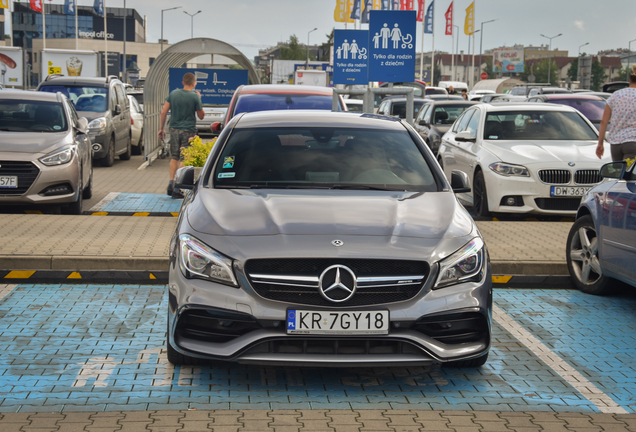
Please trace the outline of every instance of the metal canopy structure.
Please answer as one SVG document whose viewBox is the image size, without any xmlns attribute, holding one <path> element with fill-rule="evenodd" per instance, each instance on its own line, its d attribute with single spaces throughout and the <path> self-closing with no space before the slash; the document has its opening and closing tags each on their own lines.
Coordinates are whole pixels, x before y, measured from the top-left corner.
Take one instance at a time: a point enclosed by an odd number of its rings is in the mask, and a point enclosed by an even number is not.
<svg viewBox="0 0 636 432">
<path fill-rule="evenodd" d="M 248 71 L 249 82 L 255 84 L 260 83 L 259 74 L 250 61 L 235 47 L 225 42 L 209 38 L 195 38 L 180 42 L 166 49 L 154 62 L 146 78 L 144 86 L 144 130 L 145 160 L 150 161 L 163 151 L 163 145 L 157 135 L 159 128 L 161 110 L 169 93 L 169 69 L 181 67 L 190 60 L 199 56 L 208 54 L 224 56 L 234 61 Z"/>
</svg>

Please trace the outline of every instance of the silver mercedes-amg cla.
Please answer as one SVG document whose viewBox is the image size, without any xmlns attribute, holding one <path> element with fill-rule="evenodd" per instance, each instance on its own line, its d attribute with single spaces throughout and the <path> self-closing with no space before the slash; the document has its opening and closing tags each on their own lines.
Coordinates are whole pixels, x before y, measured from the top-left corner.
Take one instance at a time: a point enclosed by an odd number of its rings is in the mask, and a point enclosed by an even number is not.
<svg viewBox="0 0 636 432">
<path fill-rule="evenodd" d="M 283 364 L 325 366 L 366 366 L 419 365 L 433 362 L 461 366 L 480 366 L 486 362 L 490 346 L 492 285 L 488 254 L 479 230 L 453 193 L 467 191 L 467 181 L 458 173 L 448 182 L 427 146 L 409 125 L 394 118 L 366 114 L 311 111 L 272 111 L 238 115 L 224 128 L 196 182 L 193 167 L 182 168 L 176 176 L 177 187 L 193 189 L 184 201 L 170 249 L 168 336 L 168 359 L 175 364 L 209 363 L 216 360 L 258 364 Z"/>
</svg>

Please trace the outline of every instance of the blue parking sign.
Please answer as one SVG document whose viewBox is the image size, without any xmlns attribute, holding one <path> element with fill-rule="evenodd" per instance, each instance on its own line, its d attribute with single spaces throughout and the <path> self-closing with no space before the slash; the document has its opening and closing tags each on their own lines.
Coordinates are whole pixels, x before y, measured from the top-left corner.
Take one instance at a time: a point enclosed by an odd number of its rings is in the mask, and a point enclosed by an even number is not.
<svg viewBox="0 0 636 432">
<path fill-rule="evenodd" d="M 248 84 L 248 70 L 204 69 L 169 68 L 169 92 L 183 87 L 182 81 L 185 73 L 190 72 L 194 74 L 197 80 L 196 90 L 201 93 L 201 100 L 204 105 L 229 105 L 235 90 L 242 85 Z"/>
<path fill-rule="evenodd" d="M 358 84 L 368 85 L 368 45 L 369 39 L 367 30 L 335 30 L 334 35 L 334 68 L 333 72 L 334 84 L 345 84 L 349 85 Z"/>
<path fill-rule="evenodd" d="M 375 10 L 370 11 L 369 32 L 369 81 L 392 82 L 412 82 L 415 78 L 415 46 L 416 24 L 416 11 L 382 11 Z"/>
</svg>

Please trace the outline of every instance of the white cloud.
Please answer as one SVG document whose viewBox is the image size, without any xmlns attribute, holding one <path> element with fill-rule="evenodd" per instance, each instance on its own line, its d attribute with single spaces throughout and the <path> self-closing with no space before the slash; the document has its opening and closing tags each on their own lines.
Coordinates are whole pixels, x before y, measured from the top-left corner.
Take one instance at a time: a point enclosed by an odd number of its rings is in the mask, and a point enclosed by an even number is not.
<svg viewBox="0 0 636 432">
<path fill-rule="evenodd" d="M 581 30 L 585 30 L 584 26 L 584 22 L 579 20 L 578 20 L 574 22 L 575 26 Z"/>
</svg>

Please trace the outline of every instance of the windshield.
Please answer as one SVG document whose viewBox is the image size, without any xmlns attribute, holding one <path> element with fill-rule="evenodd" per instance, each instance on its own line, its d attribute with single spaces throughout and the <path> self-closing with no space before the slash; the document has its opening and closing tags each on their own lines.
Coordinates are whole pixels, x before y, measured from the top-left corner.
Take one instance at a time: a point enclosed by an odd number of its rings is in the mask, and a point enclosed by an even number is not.
<svg viewBox="0 0 636 432">
<path fill-rule="evenodd" d="M 581 112 L 586 117 L 592 121 L 600 122 L 602 118 L 605 106 L 606 106 L 606 101 L 598 100 L 588 100 L 566 99 L 550 99 L 549 102 L 552 103 L 566 105 L 574 108 Z"/>
<path fill-rule="evenodd" d="M 436 125 L 452 125 L 457 118 L 470 106 L 464 106 L 446 105 L 444 106 L 436 106 L 435 108 L 434 115 L 432 119 L 432 123 Z"/>
<path fill-rule="evenodd" d="M 406 101 L 402 102 L 394 102 L 391 107 L 391 116 L 397 116 L 402 119 L 406 119 Z M 424 101 L 413 101 L 413 116 L 416 117 L 420 109 L 424 103 Z"/>
<path fill-rule="evenodd" d="M 509 111 L 507 112 L 491 112 L 487 114 L 484 132 L 484 139 L 495 140 L 597 140 L 596 132 L 578 113 L 572 112 L 546 111 Z"/>
<path fill-rule="evenodd" d="M 15 100 L 2 100 L 0 103 L 0 130 L 14 132 L 59 132 L 67 130 L 67 122 L 63 107 L 61 103 L 53 102 L 35 101 Z"/>
<path fill-rule="evenodd" d="M 426 88 L 426 95 L 432 95 L 436 94 L 445 95 L 447 94 L 447 91 L 443 89 L 430 88 Z"/>
<path fill-rule="evenodd" d="M 273 188 L 320 188 L 437 191 L 438 186 L 432 171 L 417 145 L 406 131 L 389 131 L 378 129 L 299 128 L 238 129 L 232 134 L 223 150 L 214 172 L 216 187 Z"/>
<path fill-rule="evenodd" d="M 244 94 L 240 96 L 237 102 L 234 114 L 235 115 L 245 112 L 265 111 L 274 110 L 300 110 L 304 109 L 327 110 L 332 110 L 332 95 L 307 95 L 290 93 L 292 94 Z"/>
<path fill-rule="evenodd" d="M 51 85 L 49 86 L 42 86 L 39 91 L 53 92 L 51 93 L 60 92 L 68 97 L 74 105 L 77 111 L 103 112 L 107 111 L 107 95 L 108 89 L 101 87 L 73 86 Z"/>
</svg>

